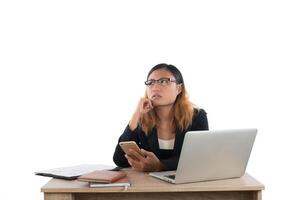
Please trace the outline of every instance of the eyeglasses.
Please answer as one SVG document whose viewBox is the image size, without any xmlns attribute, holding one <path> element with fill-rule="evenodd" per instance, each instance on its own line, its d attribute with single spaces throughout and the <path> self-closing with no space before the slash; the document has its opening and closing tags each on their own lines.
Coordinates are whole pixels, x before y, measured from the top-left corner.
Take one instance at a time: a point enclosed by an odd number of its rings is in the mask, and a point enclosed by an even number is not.
<svg viewBox="0 0 300 200">
<path fill-rule="evenodd" d="M 172 78 L 161 78 L 157 80 L 152 79 L 145 81 L 145 85 L 147 85 L 149 87 L 153 86 L 155 83 L 156 82 L 161 86 L 166 86 L 170 84 L 172 82 L 177 83 L 177 81 L 175 80 L 170 79 Z"/>
</svg>

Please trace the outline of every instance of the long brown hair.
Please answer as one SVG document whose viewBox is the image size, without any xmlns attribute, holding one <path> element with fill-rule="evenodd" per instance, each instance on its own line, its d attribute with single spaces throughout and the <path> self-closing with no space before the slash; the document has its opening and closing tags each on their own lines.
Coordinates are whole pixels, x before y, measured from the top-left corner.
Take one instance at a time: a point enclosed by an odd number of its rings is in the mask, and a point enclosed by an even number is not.
<svg viewBox="0 0 300 200">
<path fill-rule="evenodd" d="M 189 99 L 184 83 L 183 78 L 181 72 L 174 66 L 163 63 L 155 66 L 149 71 L 147 78 L 147 81 L 152 72 L 159 69 L 163 69 L 167 70 L 172 73 L 172 74 L 175 78 L 177 84 L 181 84 L 182 89 L 180 94 L 178 94 L 178 95 L 173 106 L 174 106 L 174 118 L 175 126 L 180 130 L 182 131 L 186 129 L 191 125 L 193 117 L 194 112 L 194 108 L 195 108 L 199 109 L 193 104 L 189 101 Z M 143 131 L 148 135 L 149 132 L 156 126 L 158 118 L 154 110 L 152 110 L 142 116 L 139 121 L 139 124 Z M 145 97 L 147 97 L 147 93 L 145 93 Z"/>
</svg>

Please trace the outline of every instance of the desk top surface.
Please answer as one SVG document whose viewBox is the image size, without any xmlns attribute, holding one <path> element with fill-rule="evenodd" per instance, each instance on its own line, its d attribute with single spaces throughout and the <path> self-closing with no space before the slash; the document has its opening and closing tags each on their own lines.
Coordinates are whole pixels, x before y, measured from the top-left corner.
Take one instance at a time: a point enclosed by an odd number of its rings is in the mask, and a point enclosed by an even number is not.
<svg viewBox="0 0 300 200">
<path fill-rule="evenodd" d="M 125 169 L 128 175 L 131 185 L 126 191 L 123 187 L 97 188 L 90 188 L 87 182 L 81 182 L 76 180 L 72 181 L 57 179 L 52 179 L 45 185 L 41 189 L 42 192 L 47 193 L 56 193 L 60 192 L 65 193 L 100 193 L 123 192 L 179 192 L 212 191 L 255 191 L 264 189 L 264 185 L 259 182 L 248 174 L 245 174 L 242 178 L 226 179 L 222 180 L 201 182 L 182 184 L 174 184 L 168 183 L 152 177 L 145 173 L 138 172 L 130 169 Z"/>
</svg>

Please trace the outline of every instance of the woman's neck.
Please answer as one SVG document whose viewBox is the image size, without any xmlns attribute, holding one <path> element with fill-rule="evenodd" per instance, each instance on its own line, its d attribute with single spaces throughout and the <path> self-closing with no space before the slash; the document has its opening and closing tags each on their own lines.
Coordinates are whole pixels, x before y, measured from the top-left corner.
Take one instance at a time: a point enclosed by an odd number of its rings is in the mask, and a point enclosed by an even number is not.
<svg viewBox="0 0 300 200">
<path fill-rule="evenodd" d="M 170 106 L 166 106 L 158 107 L 156 109 L 156 113 L 158 117 L 160 122 L 169 122 L 174 120 L 174 110 L 173 105 L 168 105 Z"/>
<path fill-rule="evenodd" d="M 174 138 L 175 129 L 174 118 L 174 109 L 172 105 L 170 106 L 165 106 L 157 108 L 156 109 L 156 113 L 158 117 L 157 126 L 157 130 L 158 138 L 168 140 Z"/>
</svg>

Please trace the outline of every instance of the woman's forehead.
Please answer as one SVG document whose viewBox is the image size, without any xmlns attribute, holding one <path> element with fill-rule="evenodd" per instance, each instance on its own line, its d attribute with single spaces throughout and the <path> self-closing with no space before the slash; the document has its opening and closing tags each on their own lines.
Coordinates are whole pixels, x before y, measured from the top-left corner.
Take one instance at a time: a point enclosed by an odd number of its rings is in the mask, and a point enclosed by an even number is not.
<svg viewBox="0 0 300 200">
<path fill-rule="evenodd" d="M 159 69 L 154 71 L 149 75 L 148 79 L 154 79 L 156 80 L 164 77 L 169 78 L 174 78 L 173 74 L 169 71 L 165 69 Z"/>
</svg>

